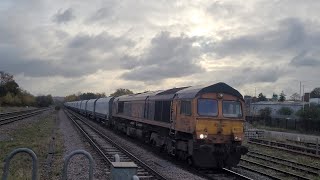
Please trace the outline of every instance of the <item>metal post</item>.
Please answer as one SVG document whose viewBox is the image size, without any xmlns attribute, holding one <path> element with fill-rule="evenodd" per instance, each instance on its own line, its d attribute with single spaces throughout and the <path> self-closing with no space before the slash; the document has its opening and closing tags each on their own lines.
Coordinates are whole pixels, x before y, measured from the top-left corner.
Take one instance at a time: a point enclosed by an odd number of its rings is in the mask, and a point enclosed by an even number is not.
<svg viewBox="0 0 320 180">
<path fill-rule="evenodd" d="M 35 153 L 30 149 L 26 148 L 19 148 L 14 150 L 6 157 L 4 167 L 4 169 L 2 177 L 2 180 L 7 180 L 9 171 L 10 162 L 11 160 L 16 154 L 21 153 L 26 153 L 32 157 L 32 180 L 36 180 L 37 178 L 38 165 L 37 164 L 37 157 Z"/>
<path fill-rule="evenodd" d="M 319 147 L 319 139 L 317 137 L 316 150 L 316 155 L 318 155 Z"/>
<path fill-rule="evenodd" d="M 64 161 L 63 170 L 62 178 L 63 180 L 67 180 L 68 178 L 67 174 L 68 170 L 68 164 L 72 156 L 73 157 L 75 155 L 82 154 L 88 158 L 89 162 L 89 180 L 92 180 L 93 178 L 93 159 L 91 155 L 91 154 L 86 151 L 82 150 L 76 150 L 72 152 L 68 155 L 66 157 Z"/>
<path fill-rule="evenodd" d="M 304 111 L 304 100 L 305 102 L 304 95 L 304 84 L 303 86 L 303 94 L 302 98 L 303 102 L 302 100 L 303 106 L 303 113 Z"/>
<path fill-rule="evenodd" d="M 117 154 L 115 154 L 114 157 L 114 162 L 120 162 L 120 156 Z"/>
</svg>

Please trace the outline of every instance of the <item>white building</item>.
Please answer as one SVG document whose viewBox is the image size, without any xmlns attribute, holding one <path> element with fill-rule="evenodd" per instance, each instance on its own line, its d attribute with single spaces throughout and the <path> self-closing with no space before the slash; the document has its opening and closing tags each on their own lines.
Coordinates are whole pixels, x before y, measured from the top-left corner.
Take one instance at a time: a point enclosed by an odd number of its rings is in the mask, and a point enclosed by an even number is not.
<svg viewBox="0 0 320 180">
<path fill-rule="evenodd" d="M 320 98 L 310 98 L 310 100 L 309 100 L 312 105 L 312 103 L 316 104 L 320 104 Z"/>
<path fill-rule="evenodd" d="M 293 102 L 289 101 L 281 102 L 263 101 L 259 101 L 261 102 L 251 103 L 250 105 L 249 112 L 248 116 L 259 116 L 260 114 L 260 110 L 263 109 L 267 108 L 267 107 L 271 109 L 271 117 L 283 117 L 283 115 L 281 115 L 278 113 L 279 109 L 283 108 L 284 107 L 290 108 L 293 112 L 291 116 L 289 117 L 296 117 L 295 115 L 297 111 L 298 111 L 303 107 L 303 103 L 301 102 Z"/>
</svg>

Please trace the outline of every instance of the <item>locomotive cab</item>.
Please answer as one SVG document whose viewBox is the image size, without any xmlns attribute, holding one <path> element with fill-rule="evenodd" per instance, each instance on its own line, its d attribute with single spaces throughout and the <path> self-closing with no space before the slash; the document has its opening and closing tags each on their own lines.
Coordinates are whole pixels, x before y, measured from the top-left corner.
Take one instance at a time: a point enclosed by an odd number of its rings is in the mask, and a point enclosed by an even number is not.
<svg viewBox="0 0 320 180">
<path fill-rule="evenodd" d="M 232 95 L 220 93 L 207 93 L 201 95 L 195 99 L 195 116 L 196 121 L 195 128 L 195 138 L 193 158 L 196 165 L 204 167 L 216 167 L 235 166 L 239 162 L 241 155 L 246 153 L 247 149 L 241 145 L 244 133 L 243 129 L 244 119 L 243 111 L 244 101 Z"/>
<path fill-rule="evenodd" d="M 197 88 L 189 88 L 179 91 L 176 100 L 177 108 L 173 110 L 173 117 L 175 121 L 175 128 L 181 132 L 191 132 L 193 135 L 193 140 L 188 142 L 188 155 L 194 165 L 199 167 L 208 168 L 219 168 L 236 166 L 239 162 L 241 156 L 247 152 L 247 148 L 241 145 L 244 135 L 244 101 L 242 95 L 236 90 L 224 83 L 218 83 L 213 85 Z"/>
</svg>

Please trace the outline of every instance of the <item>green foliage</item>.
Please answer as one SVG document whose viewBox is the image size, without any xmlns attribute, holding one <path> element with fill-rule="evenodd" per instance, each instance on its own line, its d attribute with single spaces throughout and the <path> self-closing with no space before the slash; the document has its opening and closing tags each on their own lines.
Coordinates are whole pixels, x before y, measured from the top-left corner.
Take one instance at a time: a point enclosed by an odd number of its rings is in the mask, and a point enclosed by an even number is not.
<svg viewBox="0 0 320 180">
<path fill-rule="evenodd" d="M 76 101 L 79 100 L 79 96 L 75 95 L 76 94 L 72 94 L 65 97 L 65 99 L 66 102 Z"/>
<path fill-rule="evenodd" d="M 267 101 L 266 95 L 265 97 L 261 92 L 258 96 L 258 101 Z"/>
<path fill-rule="evenodd" d="M 124 95 L 134 94 L 133 93 L 131 90 L 127 89 L 120 88 L 118 89 L 113 93 L 109 95 L 115 97 L 116 97 Z"/>
<path fill-rule="evenodd" d="M 12 94 L 11 93 L 7 93 L 3 98 L 3 104 L 6 105 L 10 105 L 8 106 L 13 105 L 14 105 L 14 98 Z"/>
<path fill-rule="evenodd" d="M 278 95 L 274 93 L 273 92 L 272 100 L 274 101 L 278 101 Z"/>
<path fill-rule="evenodd" d="M 22 91 L 20 95 L 21 95 L 20 97 L 21 99 L 23 107 L 24 106 L 35 106 L 36 104 L 36 98 L 32 95 L 26 91 Z"/>
<path fill-rule="evenodd" d="M 320 109 L 319 105 L 312 105 L 309 107 L 310 106 L 305 106 L 304 111 L 302 107 L 296 114 L 298 116 L 305 120 L 309 119 L 312 120 L 320 120 Z"/>
<path fill-rule="evenodd" d="M 14 81 L 13 76 L 14 75 L 11 75 L 2 71 L 0 71 L 0 97 L 2 97 L 6 96 L 9 92 L 15 95 L 18 95 L 16 94 L 20 93 L 19 85 Z"/>
<path fill-rule="evenodd" d="M 278 114 L 283 115 L 288 115 L 288 116 L 292 114 L 293 112 L 293 110 L 291 108 L 287 107 L 284 107 L 280 108 L 277 112 Z"/>
<path fill-rule="evenodd" d="M 44 96 L 37 96 L 36 99 L 37 106 L 42 107 L 47 107 L 53 104 L 53 100 L 51 95 L 45 95 L 47 96 L 42 95 Z"/>
<path fill-rule="evenodd" d="M 95 99 L 99 98 L 106 97 L 105 93 L 91 93 L 93 92 L 81 93 L 81 92 L 77 94 L 79 95 L 73 94 L 69 95 L 65 97 L 65 101 L 68 102 L 80 100 L 84 100 Z"/>
<path fill-rule="evenodd" d="M 2 71 L 0 71 L 0 104 L 2 104 L 8 106 L 32 106 L 36 105 L 35 97 L 26 91 L 21 89 L 18 84 L 14 81 L 13 75 L 11 75 Z"/>
<path fill-rule="evenodd" d="M 88 93 L 83 93 L 79 95 L 79 99 L 82 100 L 97 99 L 95 98 L 105 97 L 105 93 L 96 93 L 86 92 Z"/>
<path fill-rule="evenodd" d="M 270 107 L 266 107 L 264 108 L 259 110 L 260 115 L 263 119 L 264 118 L 270 117 L 271 113 L 271 108 Z"/>
<path fill-rule="evenodd" d="M 286 97 L 284 96 L 286 96 L 283 91 L 282 91 L 280 95 L 279 100 L 280 102 L 284 102 L 286 99 Z"/>
</svg>

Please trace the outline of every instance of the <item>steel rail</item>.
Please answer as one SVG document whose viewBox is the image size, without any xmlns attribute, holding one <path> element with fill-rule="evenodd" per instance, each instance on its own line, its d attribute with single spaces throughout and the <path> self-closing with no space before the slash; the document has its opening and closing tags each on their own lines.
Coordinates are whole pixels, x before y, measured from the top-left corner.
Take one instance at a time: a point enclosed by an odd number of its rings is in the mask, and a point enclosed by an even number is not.
<svg viewBox="0 0 320 180">
<path fill-rule="evenodd" d="M 223 168 L 224 171 L 234 175 L 237 177 L 239 177 L 236 179 L 241 178 L 239 179 L 248 180 L 252 180 L 252 178 L 250 178 L 241 174 L 226 168 Z"/>
<path fill-rule="evenodd" d="M 220 180 L 221 178 L 226 179 L 226 178 L 229 179 L 246 180 L 254 180 L 251 178 L 236 172 L 230 169 L 224 168 L 221 169 L 215 169 L 217 170 L 208 169 L 204 169 L 198 170 L 197 169 L 196 174 L 199 174 L 199 176 L 212 180 Z"/>
<path fill-rule="evenodd" d="M 246 156 L 262 160 L 271 162 L 277 164 L 289 167 L 293 169 L 301 171 L 318 176 L 319 175 L 318 170 L 319 172 L 320 168 L 312 166 L 305 164 L 300 163 L 295 161 L 284 159 L 277 157 L 261 153 L 252 151 L 248 151 L 250 152 L 246 154 Z M 296 167 L 299 166 L 301 167 Z M 302 167 L 304 168 L 301 168 Z M 307 168 L 309 169 L 306 169 Z M 313 170 L 310 170 L 311 169 Z"/>
<path fill-rule="evenodd" d="M 280 178 L 267 173 L 253 169 L 247 166 L 242 165 L 238 165 L 238 167 L 239 167 L 246 170 L 256 173 L 257 173 L 264 176 L 268 177 L 275 180 L 283 180 Z"/>
<path fill-rule="evenodd" d="M 289 149 L 283 147 L 279 147 L 266 144 L 255 142 L 249 142 L 248 140 L 248 143 L 257 145 L 271 148 L 280 150 L 285 151 L 296 154 L 303 155 L 316 158 L 320 158 L 320 156 L 314 154 L 308 153 L 307 153 L 300 151 Z"/>
<path fill-rule="evenodd" d="M 31 110 L 27 110 L 17 111 L 13 111 L 4 113 L 0 113 L 0 117 L 4 117 L 9 116 L 13 114 L 16 114 L 30 112 L 36 110 L 40 110 L 38 109 L 33 109 Z"/>
<path fill-rule="evenodd" d="M 8 124 L 21 120 L 37 115 L 44 111 L 48 110 L 51 108 L 47 108 L 45 109 L 38 110 L 40 109 L 38 109 L 31 112 L 29 112 L 15 116 L 11 116 L 4 118 L 0 119 L 0 126 Z"/>
<path fill-rule="evenodd" d="M 241 161 L 251 164 L 256 165 L 254 166 L 259 166 L 263 168 L 272 170 L 283 174 L 292 176 L 293 177 L 305 180 L 312 180 L 312 179 L 296 174 L 289 172 L 276 168 L 269 166 L 256 162 L 249 160 L 241 158 Z"/>
<path fill-rule="evenodd" d="M 138 174 L 139 172 L 139 167 L 143 169 L 147 172 L 152 176 L 152 179 L 158 179 L 165 180 L 166 178 L 161 175 L 153 169 L 147 165 L 128 151 L 115 142 L 95 128 L 86 122 L 79 116 L 73 112 L 67 110 L 65 111 L 67 115 L 76 125 L 81 132 L 88 140 L 90 144 L 92 144 L 95 149 L 102 155 L 103 159 L 105 159 L 108 164 L 111 164 L 112 160 L 110 156 L 111 155 L 104 152 L 104 151 L 93 139 L 85 130 L 77 121 L 78 120 L 83 124 L 93 131 L 117 149 L 114 150 L 114 152 L 118 152 L 122 153 L 127 156 L 129 157 L 127 158 L 134 162 L 138 165 Z M 145 177 L 143 176 L 149 176 L 144 174 L 141 179 Z M 70 117 L 71 114 L 75 118 Z"/>
</svg>

